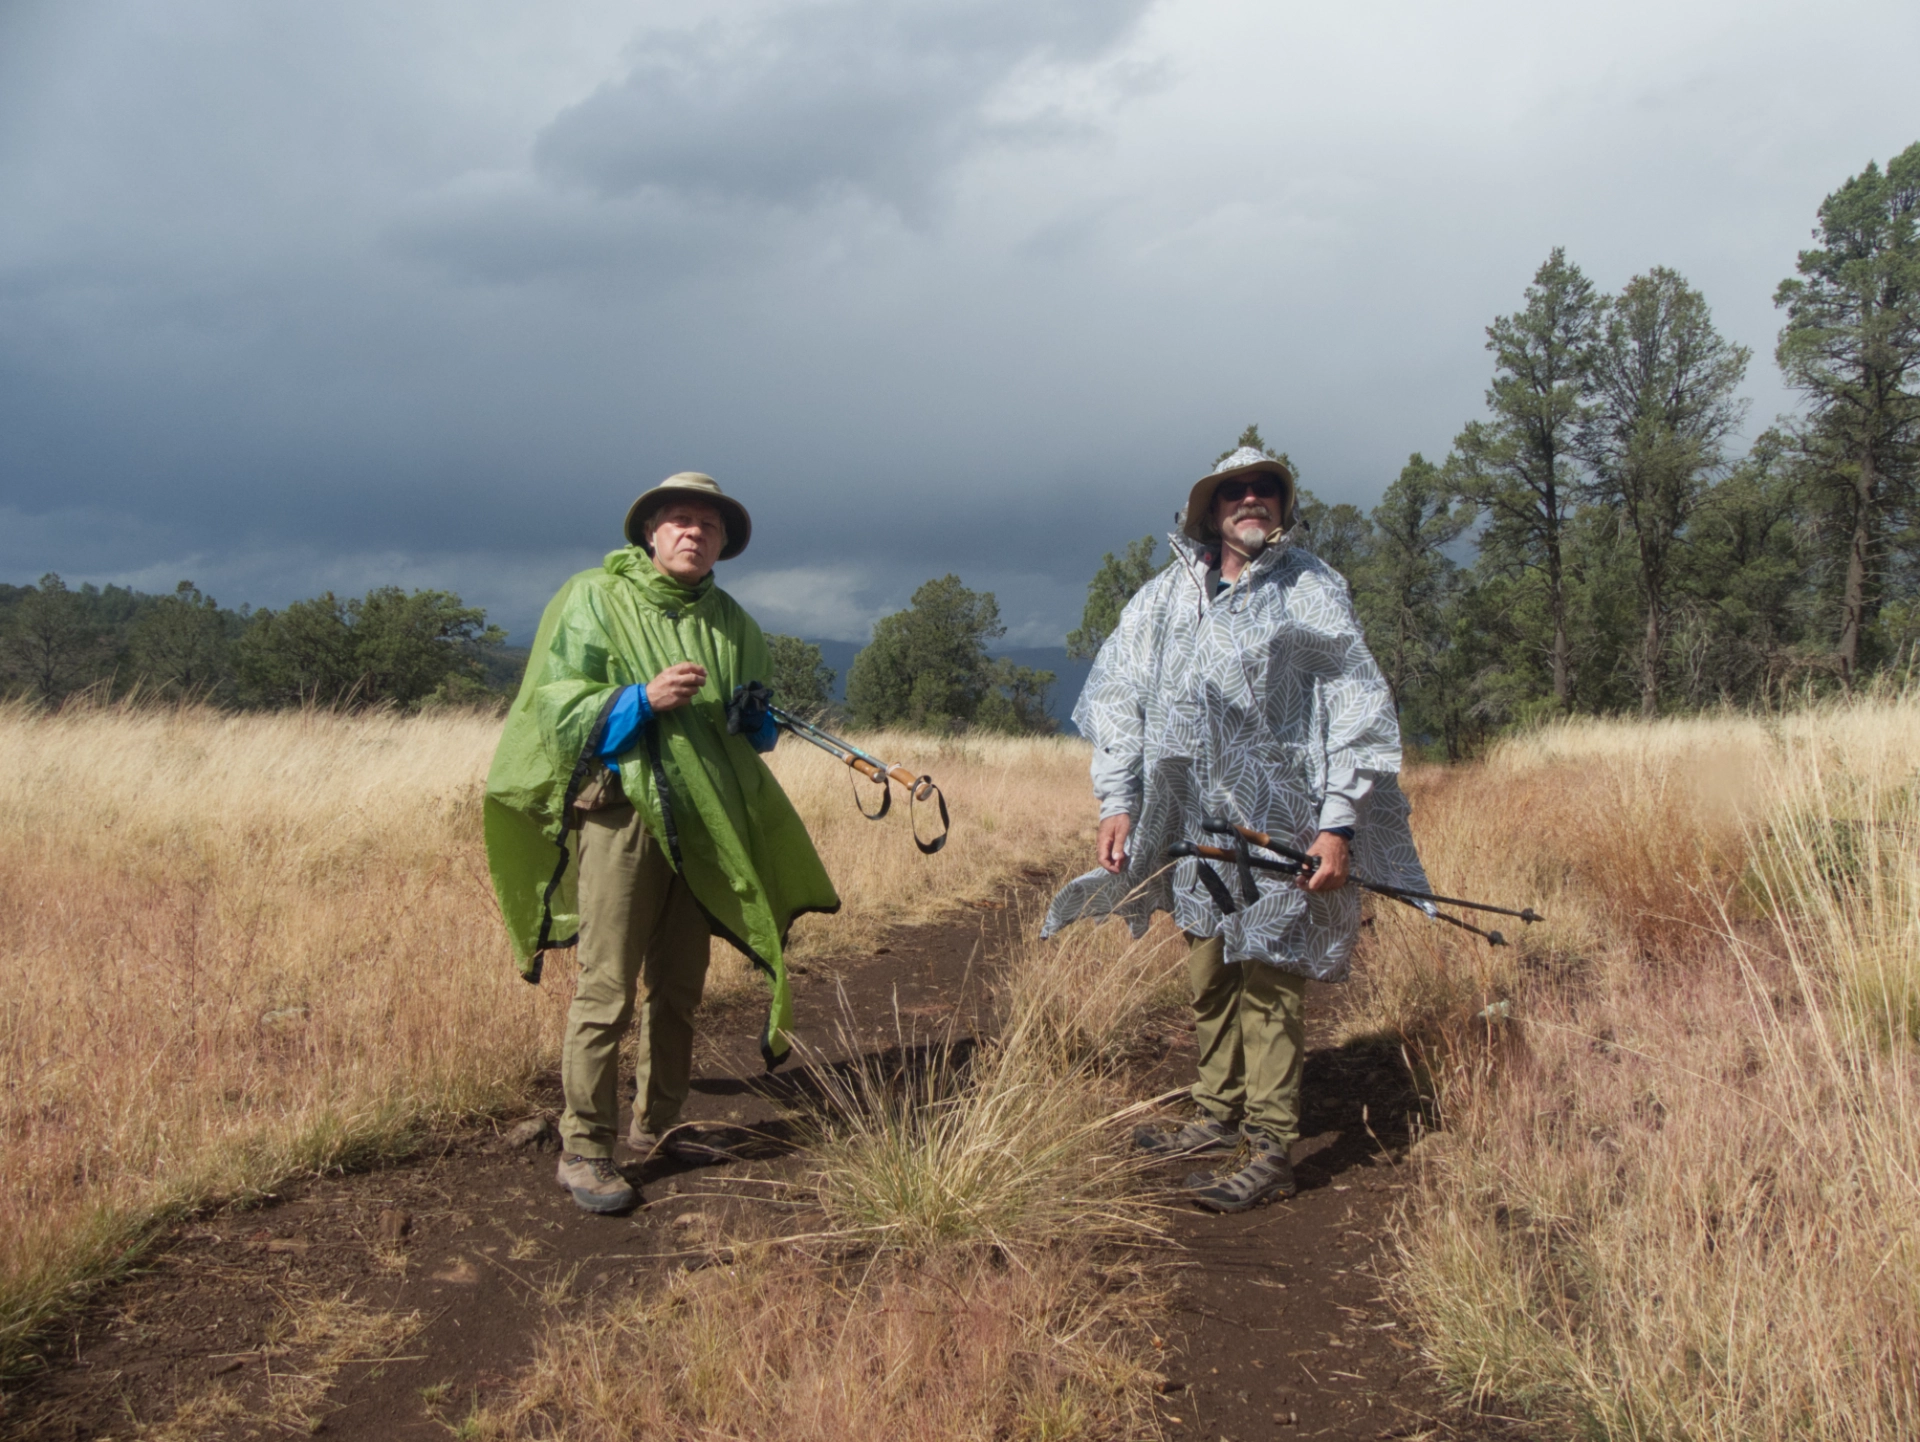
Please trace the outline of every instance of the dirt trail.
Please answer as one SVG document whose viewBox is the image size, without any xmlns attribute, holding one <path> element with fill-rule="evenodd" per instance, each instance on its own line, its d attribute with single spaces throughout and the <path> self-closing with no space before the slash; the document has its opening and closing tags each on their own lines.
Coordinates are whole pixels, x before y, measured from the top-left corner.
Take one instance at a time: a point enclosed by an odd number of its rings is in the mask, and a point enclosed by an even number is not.
<svg viewBox="0 0 1920 1442">
<path fill-rule="evenodd" d="M 346 1439 L 444 1438 L 471 1407 L 506 1388 L 557 1311 L 617 1288 L 645 1287 L 666 1268 L 702 1266 L 715 1255 L 707 1242 L 770 1190 L 754 1181 L 796 1175 L 805 1165 L 789 1120 L 807 1065 L 764 1078 L 753 1042 L 761 1015 L 751 1001 L 703 1018 L 690 1119 L 737 1126 L 743 1161 L 717 1169 L 650 1163 L 639 1177 L 645 1204 L 628 1218 L 589 1217 L 555 1185 L 552 1129 L 530 1138 L 507 1125 L 438 1138 L 411 1161 L 377 1171 L 301 1182 L 257 1209 L 221 1211 L 178 1225 L 140 1274 L 103 1292 L 50 1351 L 48 1369 L 9 1392 L 0 1408 L 0 1438 L 76 1442 L 139 1437 L 249 1437 L 311 1430 Z M 1168 1436 L 1212 1439 L 1500 1436 L 1492 1424 L 1444 1408 L 1399 1321 L 1381 1299 L 1384 1225 L 1405 1182 L 1393 1159 L 1405 1147 L 1412 1097 L 1391 1051 L 1323 1043 L 1338 989 L 1313 989 L 1300 1197 L 1235 1218 L 1179 1212 L 1173 1231 L 1183 1247 L 1163 1369 L 1174 1381 L 1160 1408 Z M 1038 889 L 895 936 L 875 954 L 814 963 L 795 976 L 797 1026 L 820 1064 L 896 1045 L 899 1036 L 970 1035 L 992 1001 L 992 960 Z M 1191 1079 L 1192 1037 L 1180 1016 L 1152 1024 L 1139 1044 L 1142 1086 L 1176 1087 Z"/>
</svg>

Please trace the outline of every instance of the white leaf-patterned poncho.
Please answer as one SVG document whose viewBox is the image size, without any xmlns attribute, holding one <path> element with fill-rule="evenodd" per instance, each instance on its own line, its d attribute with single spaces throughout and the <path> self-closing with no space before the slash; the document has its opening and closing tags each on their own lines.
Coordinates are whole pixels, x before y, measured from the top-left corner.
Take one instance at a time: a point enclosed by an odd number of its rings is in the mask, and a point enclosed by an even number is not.
<svg viewBox="0 0 1920 1442">
<path fill-rule="evenodd" d="M 1410 831 L 1408 801 L 1396 782 L 1401 758 L 1398 724 L 1389 689 L 1367 648 L 1344 580 L 1328 565 L 1284 536 L 1250 563 L 1233 586 L 1208 597 L 1208 554 L 1184 534 L 1173 534 L 1174 562 L 1134 595 L 1096 658 L 1073 718 L 1093 746 L 1092 778 L 1103 816 L 1132 815 L 1128 865 L 1120 875 L 1094 870 L 1064 886 L 1049 908 L 1042 935 L 1050 936 L 1074 920 L 1120 916 L 1139 936 L 1155 911 L 1166 910 L 1189 935 L 1223 938 L 1230 963 L 1255 959 L 1321 981 L 1345 980 L 1359 925 L 1359 888 L 1312 894 L 1275 873 L 1259 873 L 1259 900 L 1246 907 L 1231 865 L 1214 864 L 1240 909 L 1224 916 L 1203 887 L 1196 859 L 1169 859 L 1166 847 L 1178 840 L 1231 845 L 1199 829 L 1203 815 L 1224 815 L 1305 851 L 1322 827 L 1353 825 L 1352 872 L 1369 880 L 1421 891 L 1429 889 Z"/>
</svg>

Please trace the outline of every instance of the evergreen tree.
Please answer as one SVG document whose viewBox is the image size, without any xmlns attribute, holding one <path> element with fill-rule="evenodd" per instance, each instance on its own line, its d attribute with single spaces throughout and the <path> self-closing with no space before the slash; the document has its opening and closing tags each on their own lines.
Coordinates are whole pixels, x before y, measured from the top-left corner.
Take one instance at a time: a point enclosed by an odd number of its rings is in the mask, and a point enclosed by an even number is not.
<svg viewBox="0 0 1920 1442">
<path fill-rule="evenodd" d="M 100 677 L 113 652 L 108 631 L 93 618 L 86 594 L 71 591 L 56 572 L 42 575 L 38 585 L 16 598 L 5 630 L 0 635 L 0 663 L 9 679 L 43 704 L 53 705 Z"/>
<path fill-rule="evenodd" d="M 1812 525 L 1803 508 L 1798 458 L 1780 431 L 1768 431 L 1728 475 L 1705 492 L 1688 527 L 1687 545 L 1676 556 L 1676 623 L 1668 640 L 1669 666 L 1678 679 L 1683 703 L 1696 708 L 1718 703 L 1747 704 L 1767 700 L 1775 685 L 1785 686 L 1808 661 L 1803 642 L 1813 631 L 1815 544 Z"/>
<path fill-rule="evenodd" d="M 458 595 L 440 590 L 417 590 L 410 593 L 391 586 L 377 588 L 348 604 L 354 655 L 360 674 L 359 684 L 368 699 L 412 707 L 427 699 L 455 677 L 477 682 L 482 670 L 472 653 L 474 647 L 496 646 L 506 639 L 503 630 L 487 625 L 483 608 L 465 606 Z"/>
<path fill-rule="evenodd" d="M 414 707 L 437 695 L 464 700 L 482 685 L 484 670 L 475 652 L 479 648 L 497 646 L 505 637 L 498 628 L 486 626 L 484 610 L 464 606 L 457 595 L 440 591 L 405 591 L 387 586 L 343 603 L 332 593 L 291 604 L 280 612 L 260 611 L 234 650 L 242 690 L 253 703 L 267 705 L 363 705 L 383 702 Z"/>
<path fill-rule="evenodd" d="M 1307 544 L 1314 554 L 1350 580 L 1357 566 L 1362 564 L 1373 541 L 1371 521 L 1359 508 L 1349 503 L 1339 503 L 1328 506 L 1303 489 L 1299 512 L 1309 534 Z"/>
<path fill-rule="evenodd" d="M 1270 459 L 1281 461 L 1298 482 L 1300 472 L 1286 453 L 1272 449 L 1265 441 L 1256 422 L 1247 426 L 1233 445 L 1214 458 L 1213 466 L 1217 467 L 1237 450 L 1250 448 L 1258 451 Z"/>
<path fill-rule="evenodd" d="M 1890 565 L 1889 542 L 1912 502 L 1916 449 L 1920 447 L 1920 395 L 1915 392 L 1920 356 L 1920 142 L 1891 160 L 1883 173 L 1873 162 L 1824 200 L 1818 211 L 1817 247 L 1799 253 L 1799 278 L 1781 282 L 1774 303 L 1788 312 L 1776 353 L 1783 373 L 1810 401 L 1813 421 L 1803 434 L 1809 453 L 1823 458 L 1813 477 L 1829 513 L 1839 521 L 1846 552 L 1836 651 L 1843 676 L 1850 680 L 1860 664 L 1862 640 L 1872 626 Z"/>
<path fill-rule="evenodd" d="M 1659 713 L 1672 556 L 1711 476 L 1723 466 L 1723 445 L 1745 411 L 1733 392 L 1743 377 L 1750 352 L 1723 339 L 1715 329 L 1705 299 L 1672 270 L 1660 266 L 1629 281 L 1618 297 L 1606 302 L 1604 330 L 1592 353 L 1593 404 L 1580 433 L 1580 447 L 1592 475 L 1584 493 L 1617 510 L 1635 539 L 1640 602 L 1644 618 L 1639 665 L 1640 711 L 1646 719 Z"/>
<path fill-rule="evenodd" d="M 172 699 L 211 699 L 229 690 L 232 676 L 228 617 L 211 597 L 203 595 L 191 581 L 182 580 L 172 594 L 158 598 L 129 627 L 129 667 L 138 682 Z"/>
<path fill-rule="evenodd" d="M 1492 419 L 1470 423 L 1455 440 L 1455 483 L 1460 494 L 1485 512 L 1488 521 L 1481 538 L 1482 556 L 1507 569 L 1537 572 L 1543 584 L 1548 662 L 1554 704 L 1563 711 L 1571 704 L 1572 680 L 1563 534 L 1575 497 L 1574 442 L 1586 413 L 1597 303 L 1590 283 L 1557 247 L 1535 275 L 1523 311 L 1496 320 L 1487 332 L 1497 368 L 1486 398 Z"/>
<path fill-rule="evenodd" d="M 1155 537 L 1148 535 L 1128 545 L 1123 557 L 1118 558 L 1111 552 L 1105 553 L 1101 566 L 1089 584 L 1081 625 L 1066 636 L 1066 648 L 1069 658 L 1092 659 L 1113 630 L 1125 605 L 1163 566 L 1154 563 Z"/>
<path fill-rule="evenodd" d="M 818 719 L 830 709 L 836 672 L 825 664 L 820 646 L 789 635 L 768 634 L 766 638 L 773 661 L 772 687 L 777 705 L 805 719 Z"/>
<path fill-rule="evenodd" d="M 1461 581 L 1459 566 L 1444 553 L 1471 524 L 1471 508 L 1456 504 L 1444 472 L 1415 453 L 1372 512 L 1367 546 L 1349 578 L 1371 651 L 1386 678 L 1407 725 L 1425 732 L 1445 729 L 1431 691 L 1447 645 L 1447 612 Z"/>
<path fill-rule="evenodd" d="M 309 704 L 330 705 L 369 699 L 358 691 L 361 674 L 355 655 L 350 620 L 345 605 L 330 590 L 318 597 L 294 602 L 279 611 L 256 611 L 249 629 L 235 645 L 234 658 L 243 696 L 251 703 L 270 707 Z"/>
<path fill-rule="evenodd" d="M 1006 734 L 1050 734 L 1058 728 L 1048 708 L 1050 690 L 1058 679 L 1055 672 L 1017 665 L 1008 658 L 994 660 L 989 688 L 976 710 L 973 723 L 978 729 Z"/>
<path fill-rule="evenodd" d="M 992 682 L 993 669 L 986 643 L 1005 634 L 993 593 L 971 591 L 953 574 L 924 583 L 914 593 L 909 608 L 880 619 L 869 644 L 858 653 L 848 674 L 847 705 L 856 725 L 878 728 L 892 724 L 945 732 L 970 722 Z"/>
</svg>

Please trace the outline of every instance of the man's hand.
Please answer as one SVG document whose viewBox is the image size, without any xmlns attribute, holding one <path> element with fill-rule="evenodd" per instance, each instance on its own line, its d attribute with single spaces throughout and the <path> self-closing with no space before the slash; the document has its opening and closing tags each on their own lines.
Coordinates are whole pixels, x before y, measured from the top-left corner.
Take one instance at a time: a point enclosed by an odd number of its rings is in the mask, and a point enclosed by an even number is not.
<svg viewBox="0 0 1920 1442">
<path fill-rule="evenodd" d="M 1300 884 L 1311 892 L 1329 892 L 1343 888 L 1349 879 L 1350 849 L 1347 840 L 1338 834 L 1322 831 L 1308 849 L 1307 855 L 1316 859 L 1319 864 L 1310 876 L 1303 878 Z"/>
<path fill-rule="evenodd" d="M 1127 843 L 1131 828 L 1131 817 L 1123 813 L 1104 818 L 1099 824 L 1097 848 L 1098 864 L 1109 873 L 1119 874 L 1127 864 Z"/>
<path fill-rule="evenodd" d="M 692 662 L 682 662 L 669 667 L 657 675 L 646 687 L 647 700 L 654 712 L 665 712 L 687 704 L 706 682 L 708 674 L 704 668 Z"/>
</svg>

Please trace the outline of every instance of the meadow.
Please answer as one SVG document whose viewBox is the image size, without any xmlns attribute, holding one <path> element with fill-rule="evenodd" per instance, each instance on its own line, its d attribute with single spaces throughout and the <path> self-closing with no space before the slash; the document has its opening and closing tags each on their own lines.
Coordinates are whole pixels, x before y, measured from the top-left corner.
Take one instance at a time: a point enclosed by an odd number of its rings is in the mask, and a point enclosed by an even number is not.
<svg viewBox="0 0 1920 1442">
<path fill-rule="evenodd" d="M 1546 1423 L 1548 1435 L 1598 1439 L 1896 1439 L 1920 1435 L 1920 799 L 1920 704 L 1908 693 L 1766 717 L 1726 713 L 1642 724 L 1571 722 L 1504 745 L 1482 765 L 1416 778 L 1416 826 L 1431 869 L 1468 895 L 1526 898 L 1550 917 L 1503 950 L 1469 947 L 1383 912 L 1348 1025 L 1398 1034 L 1431 1091 L 1440 1128 L 1414 1150 L 1423 1194 L 1401 1223 L 1399 1291 L 1443 1377 L 1463 1398 Z"/>
<path fill-rule="evenodd" d="M 526 1107 L 534 1080 L 555 1065 L 569 968 L 536 989 L 520 981 L 497 917 L 479 838 L 480 794 L 500 722 L 460 711 L 418 716 L 73 706 L 51 715 L 16 706 L 0 712 L 0 1073 L 0 1367 L 18 1364 L 37 1326 L 137 1252 L 156 1224 L 191 1207 L 261 1194 L 289 1177 L 401 1155 L 432 1127 Z M 855 813 L 847 770 L 813 748 L 787 742 L 773 760 L 844 896 L 841 914 L 801 919 L 791 942 L 796 956 L 865 947 L 889 925 L 925 920 L 958 899 L 986 895 L 1020 867 L 1049 866 L 1089 828 L 1083 747 L 1061 740 L 948 741 L 879 736 L 871 744 L 931 772 L 964 803 L 951 846 L 925 859 L 907 842 L 905 808 L 872 825 Z M 742 957 L 716 946 L 714 992 L 757 986 Z"/>
<path fill-rule="evenodd" d="M 1432 1126 L 1407 1159 L 1420 1184 L 1397 1226 L 1397 1297 L 1438 1377 L 1465 1402 L 1537 1420 L 1546 1435 L 1604 1439 L 1894 1439 L 1920 1430 L 1920 701 L 1890 694 L 1780 714 L 1561 724 L 1506 742 L 1475 764 L 1410 772 L 1416 836 L 1442 890 L 1533 905 L 1548 916 L 1497 950 L 1398 907 L 1375 907 L 1340 1026 L 1398 1040 L 1428 1097 Z M 521 984 L 499 935 L 477 842 L 478 790 L 498 723 L 486 718 L 83 710 L 1 715 L 0 893 L 9 938 L 0 977 L 0 1339 L 17 1361 L 30 1331 L 180 1209 L 269 1189 L 288 1176 L 398 1154 L 434 1125 L 523 1107 L 556 1046 L 565 987 Z M 1140 1322 L 1152 1314 L 1155 1216 L 1121 1147 L 1132 1097 L 1113 1061 L 1147 1014 L 1176 1000 L 1179 939 L 1163 926 L 1136 944 L 1120 928 L 1079 928 L 1008 957 L 998 1033 L 969 1071 L 910 1085 L 857 1071 L 823 1118 L 803 1186 L 833 1244 L 810 1250 L 740 1237 L 736 1260 L 602 1312 L 562 1318 L 514 1400 L 471 1420 L 473 1435 L 834 1437 L 892 1416 L 930 1436 L 1151 1436 Z M 927 861 L 906 844 L 903 820 L 860 821 L 842 768 L 809 749 L 783 744 L 776 761 L 849 905 L 796 931 L 799 955 L 866 948 L 892 923 L 930 919 L 1029 867 L 1077 867 L 1092 833 L 1080 743 L 879 737 L 875 747 L 935 773 L 958 803 L 953 844 Z M 754 984 L 715 957 L 725 987 Z"/>
</svg>

